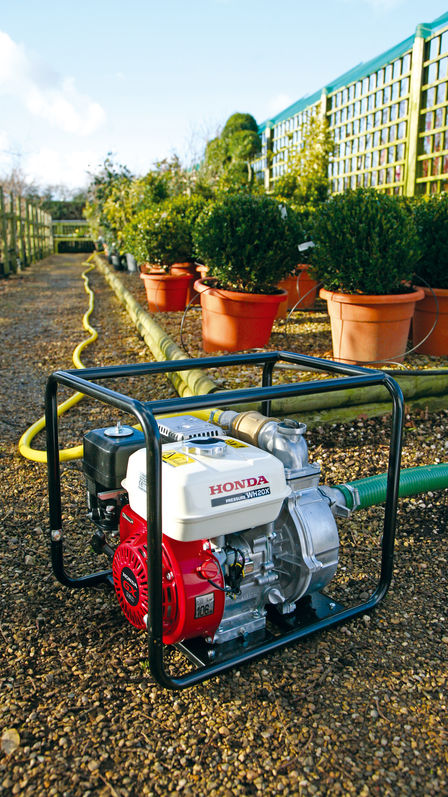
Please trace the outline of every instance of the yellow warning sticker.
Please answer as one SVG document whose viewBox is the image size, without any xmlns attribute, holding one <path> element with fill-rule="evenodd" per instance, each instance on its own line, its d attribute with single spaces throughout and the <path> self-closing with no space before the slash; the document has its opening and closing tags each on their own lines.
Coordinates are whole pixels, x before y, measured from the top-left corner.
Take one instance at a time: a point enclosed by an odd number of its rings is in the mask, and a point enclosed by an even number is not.
<svg viewBox="0 0 448 797">
<path fill-rule="evenodd" d="M 233 439 L 226 439 L 225 441 L 227 445 L 232 447 L 235 448 L 241 448 L 248 447 L 248 445 L 240 441 Z"/>
<path fill-rule="evenodd" d="M 194 463 L 194 459 L 178 451 L 167 451 L 162 454 L 162 460 L 171 466 L 176 467 L 189 464 Z"/>
</svg>

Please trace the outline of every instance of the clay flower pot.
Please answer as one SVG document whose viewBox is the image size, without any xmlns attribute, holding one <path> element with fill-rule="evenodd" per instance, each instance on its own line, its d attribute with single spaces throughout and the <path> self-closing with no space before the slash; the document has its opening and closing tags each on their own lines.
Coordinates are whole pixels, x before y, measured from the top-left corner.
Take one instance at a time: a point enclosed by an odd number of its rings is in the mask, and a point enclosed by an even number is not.
<svg viewBox="0 0 448 797">
<path fill-rule="evenodd" d="M 308 264 L 299 264 L 297 267 L 299 273 L 294 273 L 285 279 L 277 283 L 277 287 L 286 290 L 288 296 L 287 300 L 281 303 L 277 314 L 277 318 L 285 318 L 288 310 L 294 308 L 298 310 L 308 309 L 313 306 L 316 298 L 318 282 L 314 280 L 308 275 Z"/>
<path fill-rule="evenodd" d="M 145 269 L 140 271 L 140 277 L 144 282 L 148 304 L 149 308 L 151 312 L 164 312 L 184 310 L 186 305 L 186 298 L 190 277 L 189 275 L 174 275 L 165 273 L 162 269 L 152 270 L 148 273 Z"/>
<path fill-rule="evenodd" d="M 202 343 L 204 351 L 211 352 L 223 350 L 231 352 L 254 348 L 263 347 L 267 344 L 278 307 L 282 300 L 286 300 L 286 291 L 282 290 L 275 294 L 252 294 L 215 288 L 201 280 L 197 280 L 194 285 L 195 290 L 200 293 L 202 312 Z"/>
<path fill-rule="evenodd" d="M 431 289 L 423 287 L 424 299 L 416 306 L 413 321 L 413 345 L 416 346 L 431 332 L 428 338 L 417 349 L 417 353 L 438 356 L 448 356 L 448 289 Z M 433 293 L 437 297 L 438 311 L 437 316 L 437 305 Z M 431 331 L 437 317 L 436 327 Z"/>
<path fill-rule="evenodd" d="M 196 295 L 193 305 L 194 304 L 200 305 L 200 298 L 196 294 L 194 287 L 195 280 L 201 277 L 201 274 L 194 262 L 185 262 L 183 263 L 174 263 L 170 269 L 170 274 L 175 275 L 186 275 L 189 279 L 189 283 L 187 289 L 186 304 L 189 304 Z"/>
<path fill-rule="evenodd" d="M 375 364 L 389 360 L 402 361 L 405 355 L 411 320 L 413 316 L 416 303 L 424 298 L 424 291 L 418 288 L 412 293 L 385 295 L 372 295 L 335 293 L 324 289 L 320 289 L 320 297 L 326 300 L 330 317 L 333 347 L 333 356 L 335 360 L 352 364 L 370 363 Z"/>
</svg>

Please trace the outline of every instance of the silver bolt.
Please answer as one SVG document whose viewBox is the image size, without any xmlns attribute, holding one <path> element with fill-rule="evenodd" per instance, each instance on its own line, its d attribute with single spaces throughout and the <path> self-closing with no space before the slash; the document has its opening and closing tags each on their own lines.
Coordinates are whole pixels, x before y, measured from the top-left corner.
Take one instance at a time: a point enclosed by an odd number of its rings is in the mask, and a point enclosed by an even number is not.
<svg viewBox="0 0 448 797">
<path fill-rule="evenodd" d="M 330 602 L 329 605 L 330 610 L 334 610 L 336 607 L 336 603 L 334 602 Z"/>
<path fill-rule="evenodd" d="M 165 576 L 167 581 L 169 581 L 173 580 L 174 577 L 172 572 L 170 571 L 168 571 Z"/>
<path fill-rule="evenodd" d="M 56 530 L 52 530 L 51 533 L 51 540 L 56 542 L 57 541 L 61 541 L 62 539 L 62 530 L 58 529 Z"/>
</svg>

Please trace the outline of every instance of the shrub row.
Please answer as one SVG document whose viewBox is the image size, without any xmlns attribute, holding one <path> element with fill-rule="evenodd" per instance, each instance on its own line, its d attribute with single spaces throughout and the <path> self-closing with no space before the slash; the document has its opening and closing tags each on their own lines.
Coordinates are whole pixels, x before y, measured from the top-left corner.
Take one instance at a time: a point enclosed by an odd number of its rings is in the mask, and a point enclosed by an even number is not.
<svg viewBox="0 0 448 797">
<path fill-rule="evenodd" d="M 404 282 L 448 288 L 448 196 L 444 194 L 413 200 L 384 194 L 372 189 L 358 189 L 332 197 L 311 214 L 302 213 L 270 197 L 246 192 L 228 193 L 212 201 L 199 196 L 178 196 L 140 210 L 120 231 L 122 246 L 139 260 L 168 267 L 173 263 L 198 260 L 206 264 L 221 286 L 251 292 L 271 292 L 275 284 L 293 271 L 297 263 L 305 258 L 299 254 L 298 245 L 311 237 L 316 245 L 312 253 L 312 273 L 327 289 L 347 293 L 384 294 L 402 292 Z"/>
</svg>

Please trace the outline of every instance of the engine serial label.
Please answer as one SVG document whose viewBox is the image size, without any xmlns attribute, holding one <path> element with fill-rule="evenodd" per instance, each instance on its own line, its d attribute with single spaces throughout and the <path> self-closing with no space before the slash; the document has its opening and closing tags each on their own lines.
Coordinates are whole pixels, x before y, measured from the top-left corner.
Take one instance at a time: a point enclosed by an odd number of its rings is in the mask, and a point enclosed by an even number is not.
<svg viewBox="0 0 448 797">
<path fill-rule="evenodd" d="M 227 495 L 217 498 L 211 498 L 211 506 L 218 506 L 231 504 L 251 499 L 263 497 L 271 494 L 270 487 L 263 487 L 232 495 Z"/>
<path fill-rule="evenodd" d="M 215 597 L 213 592 L 195 597 L 195 619 L 197 619 L 214 614 L 214 605 Z"/>
</svg>

